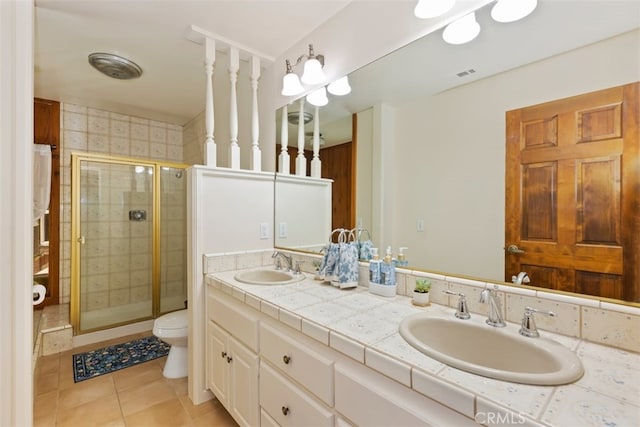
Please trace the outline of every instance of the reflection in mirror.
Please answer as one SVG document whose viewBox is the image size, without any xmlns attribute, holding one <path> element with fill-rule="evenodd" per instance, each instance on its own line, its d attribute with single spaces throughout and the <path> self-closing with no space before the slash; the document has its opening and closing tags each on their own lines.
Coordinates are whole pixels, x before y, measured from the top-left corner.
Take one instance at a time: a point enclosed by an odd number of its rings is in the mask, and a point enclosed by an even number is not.
<svg viewBox="0 0 640 427">
<path fill-rule="evenodd" d="M 640 4 L 633 2 L 580 1 L 576 2 L 543 2 L 527 19 L 511 24 L 490 24 L 489 10 L 480 9 L 476 16 L 484 31 L 471 44 L 455 47 L 442 42 L 440 32 L 433 33 L 349 75 L 353 91 L 339 104 L 333 100 L 321 111 L 325 118 L 332 116 L 331 108 L 343 108 L 343 118 L 357 113 L 358 123 L 353 140 L 357 142 L 357 198 L 367 191 L 369 204 L 357 205 L 356 218 L 370 216 L 372 236 L 377 247 L 408 247 L 407 257 L 410 268 L 443 272 L 501 282 L 521 272 L 505 274 L 505 199 L 506 111 L 574 96 L 637 81 L 640 74 L 638 55 L 640 48 Z M 361 134 L 370 133 L 371 166 L 365 191 L 360 178 Z M 621 212 L 623 223 L 639 213 L 626 210 Z M 528 274 L 532 287 L 539 284 L 537 275 Z M 596 64 L 615 63 L 616 67 L 596 68 Z M 368 125 L 361 118 L 370 117 Z"/>
</svg>

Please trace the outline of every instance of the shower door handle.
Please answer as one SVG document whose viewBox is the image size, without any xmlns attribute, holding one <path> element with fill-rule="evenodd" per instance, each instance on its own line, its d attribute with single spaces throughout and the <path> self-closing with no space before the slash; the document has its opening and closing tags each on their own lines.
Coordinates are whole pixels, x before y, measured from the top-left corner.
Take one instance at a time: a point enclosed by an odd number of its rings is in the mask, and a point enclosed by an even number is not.
<svg viewBox="0 0 640 427">
<path fill-rule="evenodd" d="M 79 236 L 81 237 L 77 238 L 77 242 L 83 245 L 85 244 L 85 236 Z"/>
</svg>

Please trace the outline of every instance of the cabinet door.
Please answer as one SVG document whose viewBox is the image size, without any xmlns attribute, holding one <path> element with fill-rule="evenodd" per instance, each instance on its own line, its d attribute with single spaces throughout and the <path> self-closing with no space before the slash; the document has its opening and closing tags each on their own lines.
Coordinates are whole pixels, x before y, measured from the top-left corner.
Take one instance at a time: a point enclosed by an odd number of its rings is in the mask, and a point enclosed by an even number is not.
<svg viewBox="0 0 640 427">
<path fill-rule="evenodd" d="M 215 323 L 207 321 L 207 352 L 206 356 L 207 382 L 208 387 L 226 408 L 228 404 L 229 372 L 227 357 L 231 357 L 227 345 L 229 335 Z"/>
<path fill-rule="evenodd" d="M 230 411 L 232 415 L 240 425 L 255 426 L 259 424 L 258 375 L 259 359 L 257 355 L 249 350 L 233 337 L 229 337 L 229 344 L 228 348 L 232 358 L 229 365 L 230 373 L 230 397 Z"/>
</svg>

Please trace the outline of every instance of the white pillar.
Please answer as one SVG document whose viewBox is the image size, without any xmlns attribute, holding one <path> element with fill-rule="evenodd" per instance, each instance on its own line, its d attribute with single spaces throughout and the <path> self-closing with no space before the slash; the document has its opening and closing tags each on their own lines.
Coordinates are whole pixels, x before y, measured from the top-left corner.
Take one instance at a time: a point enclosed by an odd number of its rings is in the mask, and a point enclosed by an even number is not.
<svg viewBox="0 0 640 427">
<path fill-rule="evenodd" d="M 240 148 L 238 144 L 238 118 L 237 95 L 237 79 L 239 67 L 239 53 L 238 49 L 234 47 L 230 47 L 229 52 L 229 64 L 230 86 L 230 136 L 229 159 L 229 167 L 233 169 L 240 169 Z"/>
<path fill-rule="evenodd" d="M 278 171 L 283 174 L 290 174 L 290 157 L 288 151 L 288 108 L 286 104 L 282 109 L 281 128 L 281 151 L 279 155 L 278 162 Z"/>
<path fill-rule="evenodd" d="M 205 165 L 215 167 L 217 162 L 216 145 L 214 141 L 214 113 L 213 90 L 213 73 L 215 61 L 215 40 L 210 39 L 205 37 L 204 41 L 205 57 L 206 89 L 205 120 L 206 137 L 205 144 Z"/>
<path fill-rule="evenodd" d="M 256 171 L 261 171 L 261 152 L 259 146 L 259 122 L 258 99 L 258 82 L 261 74 L 260 65 L 260 58 L 252 55 L 250 66 L 251 64 L 251 73 L 250 77 L 252 90 L 252 143 L 250 157 L 251 170 Z"/>
<path fill-rule="evenodd" d="M 0 159 L 0 252 L 0 273 L 2 292 L 0 300 L 0 426 L 31 426 L 33 422 L 33 389 L 32 366 L 33 339 L 32 272 L 33 238 L 32 200 L 33 100 L 33 59 L 34 1 L 5 0 L 0 2 L 0 62 L 2 66 L 0 83 L 0 145 L 2 152 Z"/>
<path fill-rule="evenodd" d="M 304 96 L 300 100 L 299 118 L 298 127 L 298 153 L 296 159 L 296 175 L 301 176 L 306 176 L 306 159 L 304 153 L 304 144 L 305 140 L 304 129 L 305 125 L 304 120 Z"/>
<path fill-rule="evenodd" d="M 319 126 L 319 107 L 315 106 L 314 126 L 313 141 L 313 157 L 311 163 L 311 176 L 317 178 L 321 178 L 321 161 L 319 157 L 319 150 L 320 142 L 319 135 L 320 137 Z"/>
</svg>

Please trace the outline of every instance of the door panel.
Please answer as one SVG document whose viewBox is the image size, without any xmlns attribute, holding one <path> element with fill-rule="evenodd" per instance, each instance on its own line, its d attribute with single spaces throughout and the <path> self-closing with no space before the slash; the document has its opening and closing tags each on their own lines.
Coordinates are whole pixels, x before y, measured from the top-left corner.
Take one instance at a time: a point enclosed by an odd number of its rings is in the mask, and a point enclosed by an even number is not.
<svg viewBox="0 0 640 427">
<path fill-rule="evenodd" d="M 505 253 L 505 275 L 507 282 L 521 271 L 526 271 L 535 286 L 640 302 L 640 270 L 638 266 L 640 235 L 640 145 L 638 127 L 639 83 L 635 83 L 507 112 L 506 222 L 505 247 L 515 244 L 525 252 L 520 254 Z"/>
</svg>

